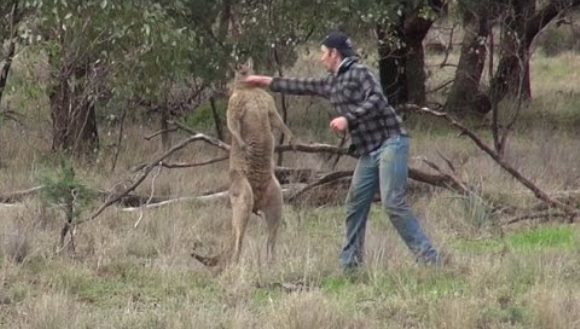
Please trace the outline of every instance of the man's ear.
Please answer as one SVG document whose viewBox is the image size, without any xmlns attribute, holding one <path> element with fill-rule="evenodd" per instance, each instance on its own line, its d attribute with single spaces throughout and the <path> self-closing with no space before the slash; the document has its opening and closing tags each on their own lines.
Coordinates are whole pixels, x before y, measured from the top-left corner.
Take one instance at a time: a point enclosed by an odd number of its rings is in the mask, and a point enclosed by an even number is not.
<svg viewBox="0 0 580 329">
<path fill-rule="evenodd" d="M 335 57 L 342 57 L 342 56 L 338 49 L 334 48 L 331 48 L 330 51 L 332 52 L 332 56 Z"/>
</svg>

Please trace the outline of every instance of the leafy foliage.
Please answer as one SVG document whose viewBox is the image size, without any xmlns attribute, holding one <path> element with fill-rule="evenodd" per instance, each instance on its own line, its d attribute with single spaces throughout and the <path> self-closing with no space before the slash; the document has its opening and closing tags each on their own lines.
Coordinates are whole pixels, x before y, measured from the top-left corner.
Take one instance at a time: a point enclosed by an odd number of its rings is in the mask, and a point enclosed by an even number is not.
<svg viewBox="0 0 580 329">
<path fill-rule="evenodd" d="M 71 218 L 77 218 L 82 210 L 91 205 L 95 198 L 95 193 L 81 181 L 76 178 L 73 166 L 70 161 L 62 159 L 58 170 L 46 170 L 40 175 L 39 180 L 43 186 L 42 193 L 42 199 L 50 204 L 64 209 Z"/>
</svg>

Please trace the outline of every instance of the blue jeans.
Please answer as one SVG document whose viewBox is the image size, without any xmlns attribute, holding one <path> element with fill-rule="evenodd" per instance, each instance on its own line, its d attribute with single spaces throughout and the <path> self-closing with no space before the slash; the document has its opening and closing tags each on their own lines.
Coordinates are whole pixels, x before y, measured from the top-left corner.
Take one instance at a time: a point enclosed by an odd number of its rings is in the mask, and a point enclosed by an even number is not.
<svg viewBox="0 0 580 329">
<path fill-rule="evenodd" d="M 375 193 L 380 190 L 382 205 L 399 234 L 408 247 L 414 254 L 418 262 L 430 264 L 439 264 L 438 252 L 434 248 L 429 239 L 423 231 L 419 222 L 413 213 L 406 200 L 409 150 L 409 137 L 403 136 L 393 136 L 387 140 L 376 150 L 360 158 L 355 170 L 346 202 L 347 217 L 346 222 L 346 242 L 340 257 L 341 265 L 346 269 L 354 268 L 362 264 L 367 219 Z"/>
</svg>

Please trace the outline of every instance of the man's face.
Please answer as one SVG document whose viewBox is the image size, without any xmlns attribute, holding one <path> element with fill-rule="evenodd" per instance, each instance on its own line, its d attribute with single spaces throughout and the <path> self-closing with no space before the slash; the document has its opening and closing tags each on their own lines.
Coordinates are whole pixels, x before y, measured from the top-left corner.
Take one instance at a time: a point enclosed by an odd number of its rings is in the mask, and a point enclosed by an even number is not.
<svg viewBox="0 0 580 329">
<path fill-rule="evenodd" d="M 342 60 L 337 50 L 335 49 L 328 48 L 322 44 L 321 49 L 321 59 L 320 59 L 326 70 L 332 73 L 335 73 L 337 68 L 341 61 Z"/>
</svg>

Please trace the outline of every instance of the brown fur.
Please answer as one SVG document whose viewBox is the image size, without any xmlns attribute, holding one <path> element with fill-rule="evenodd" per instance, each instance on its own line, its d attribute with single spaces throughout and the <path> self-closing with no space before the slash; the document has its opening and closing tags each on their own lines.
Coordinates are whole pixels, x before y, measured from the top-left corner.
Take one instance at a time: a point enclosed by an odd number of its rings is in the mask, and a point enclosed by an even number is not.
<svg viewBox="0 0 580 329">
<path fill-rule="evenodd" d="M 192 256 L 207 266 L 214 266 L 231 261 L 238 262 L 241 252 L 244 235 L 251 213 L 260 213 L 265 220 L 268 234 L 267 243 L 267 257 L 269 262 L 273 259 L 277 233 L 281 217 L 283 201 L 280 185 L 274 174 L 274 164 L 273 160 L 274 144 L 273 128 L 281 129 L 292 140 L 292 133 L 283 122 L 277 111 L 273 97 L 263 89 L 249 86 L 237 81 L 234 85 L 228 104 L 227 113 L 227 125 L 232 137 L 229 174 L 230 178 L 230 186 L 229 190 L 232 213 L 232 226 L 233 232 L 225 251 L 220 255 L 212 257 L 205 257 L 193 253 Z M 248 74 L 246 69 L 242 75 Z"/>
</svg>

